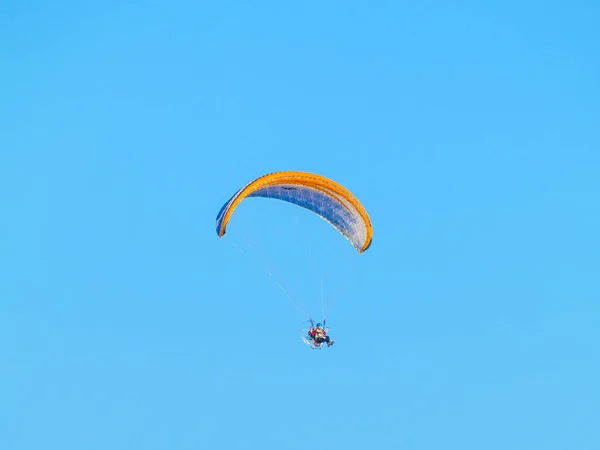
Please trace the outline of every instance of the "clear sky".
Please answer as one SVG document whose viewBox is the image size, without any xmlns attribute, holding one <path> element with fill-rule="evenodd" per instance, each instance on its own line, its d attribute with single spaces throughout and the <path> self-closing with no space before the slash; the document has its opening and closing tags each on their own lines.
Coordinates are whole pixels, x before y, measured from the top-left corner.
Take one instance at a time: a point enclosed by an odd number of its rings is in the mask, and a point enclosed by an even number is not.
<svg viewBox="0 0 600 450">
<path fill-rule="evenodd" d="M 590 1 L 305 1 L 6 1 L 0 7 L 0 448 L 4 450 L 80 450 L 305 449 L 309 447 L 348 450 L 597 450 L 600 446 L 600 209 L 600 6 Z M 233 217 L 226 236 L 219 240 L 213 226 L 218 209 L 241 185 L 275 170 L 306 170 L 327 176 L 349 187 L 368 209 L 374 228 L 373 246 L 360 256 L 331 226 L 301 209 L 269 200 L 249 199 Z M 265 254 L 306 311 L 321 318 L 321 280 L 334 347 L 313 352 L 299 340 L 305 317 L 268 277 Z"/>
</svg>

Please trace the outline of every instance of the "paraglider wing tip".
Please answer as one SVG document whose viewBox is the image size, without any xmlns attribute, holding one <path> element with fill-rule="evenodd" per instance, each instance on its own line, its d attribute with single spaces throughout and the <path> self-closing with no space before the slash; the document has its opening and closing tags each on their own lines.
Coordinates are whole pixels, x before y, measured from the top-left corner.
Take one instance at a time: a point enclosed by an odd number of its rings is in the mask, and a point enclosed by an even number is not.
<svg viewBox="0 0 600 450">
<path fill-rule="evenodd" d="M 372 243 L 372 238 L 365 247 L 359 250 L 359 253 L 363 253 L 371 247 Z"/>
</svg>

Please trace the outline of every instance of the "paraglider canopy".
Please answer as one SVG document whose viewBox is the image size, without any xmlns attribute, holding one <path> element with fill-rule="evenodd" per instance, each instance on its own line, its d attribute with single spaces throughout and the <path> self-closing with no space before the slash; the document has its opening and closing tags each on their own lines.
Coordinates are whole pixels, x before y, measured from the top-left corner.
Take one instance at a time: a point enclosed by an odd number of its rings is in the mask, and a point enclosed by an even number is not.
<svg viewBox="0 0 600 450">
<path fill-rule="evenodd" d="M 351 192 L 338 183 L 325 177 L 313 173 L 293 171 L 284 171 L 268 174 L 256 179 L 237 191 L 221 209 L 216 219 L 216 231 L 219 237 L 223 237 L 232 214 L 240 203 L 246 198 L 253 197 L 273 198 L 295 204 L 314 212 L 334 226 L 355 248 L 360 254 L 368 249 L 372 240 L 372 225 L 365 208 Z"/>
</svg>

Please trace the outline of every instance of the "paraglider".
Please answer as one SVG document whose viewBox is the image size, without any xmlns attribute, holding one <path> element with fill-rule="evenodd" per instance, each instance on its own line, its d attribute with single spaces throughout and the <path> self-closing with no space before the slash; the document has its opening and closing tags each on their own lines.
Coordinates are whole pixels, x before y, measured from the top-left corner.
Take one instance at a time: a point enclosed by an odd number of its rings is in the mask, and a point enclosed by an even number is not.
<svg viewBox="0 0 600 450">
<path fill-rule="evenodd" d="M 223 237 L 234 212 L 241 202 L 248 198 L 255 197 L 269 198 L 291 203 L 311 211 L 330 223 L 340 234 L 346 238 L 359 253 L 363 253 L 371 246 L 373 233 L 370 218 L 365 208 L 360 202 L 350 191 L 340 184 L 323 176 L 308 172 L 290 171 L 284 171 L 267 174 L 256 179 L 239 189 L 221 208 L 216 218 L 216 232 L 219 237 Z M 330 347 L 334 343 L 327 335 L 328 329 L 322 327 L 320 323 L 313 327 L 312 318 L 308 317 L 311 324 L 309 334 L 303 335 L 303 341 L 313 348 L 321 348 L 325 342 Z"/>
<path fill-rule="evenodd" d="M 333 339 L 332 341 L 328 335 L 327 337 L 328 328 L 323 328 L 323 325 L 321 323 L 317 323 L 315 327 L 311 327 L 308 332 L 309 337 L 312 339 L 312 344 L 316 347 L 321 347 L 325 342 L 329 348 L 334 343 Z"/>
</svg>

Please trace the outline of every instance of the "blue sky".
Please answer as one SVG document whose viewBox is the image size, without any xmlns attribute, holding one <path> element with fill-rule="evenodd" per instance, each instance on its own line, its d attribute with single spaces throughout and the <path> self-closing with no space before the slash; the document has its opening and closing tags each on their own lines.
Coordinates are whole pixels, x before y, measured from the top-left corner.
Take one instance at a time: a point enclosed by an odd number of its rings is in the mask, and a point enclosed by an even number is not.
<svg viewBox="0 0 600 450">
<path fill-rule="evenodd" d="M 312 2 L 109 2 L 8 1 L 0 9 L 0 448 L 10 450 L 304 449 L 311 445 L 331 449 L 590 450 L 599 448 L 600 354 L 598 348 L 600 249 L 600 108 L 599 7 L 588 2 Z M 223 240 L 216 237 L 213 221 L 220 207 L 238 188 L 260 175 L 277 170 L 307 170 L 333 178 L 351 189 L 369 210 L 374 226 L 373 246 L 361 256 L 326 223 L 290 205 L 251 199 L 236 212 Z M 299 339 L 304 317 L 268 277 L 264 253 L 311 316 L 321 314 L 321 280 L 335 347 L 311 351 Z"/>
</svg>

